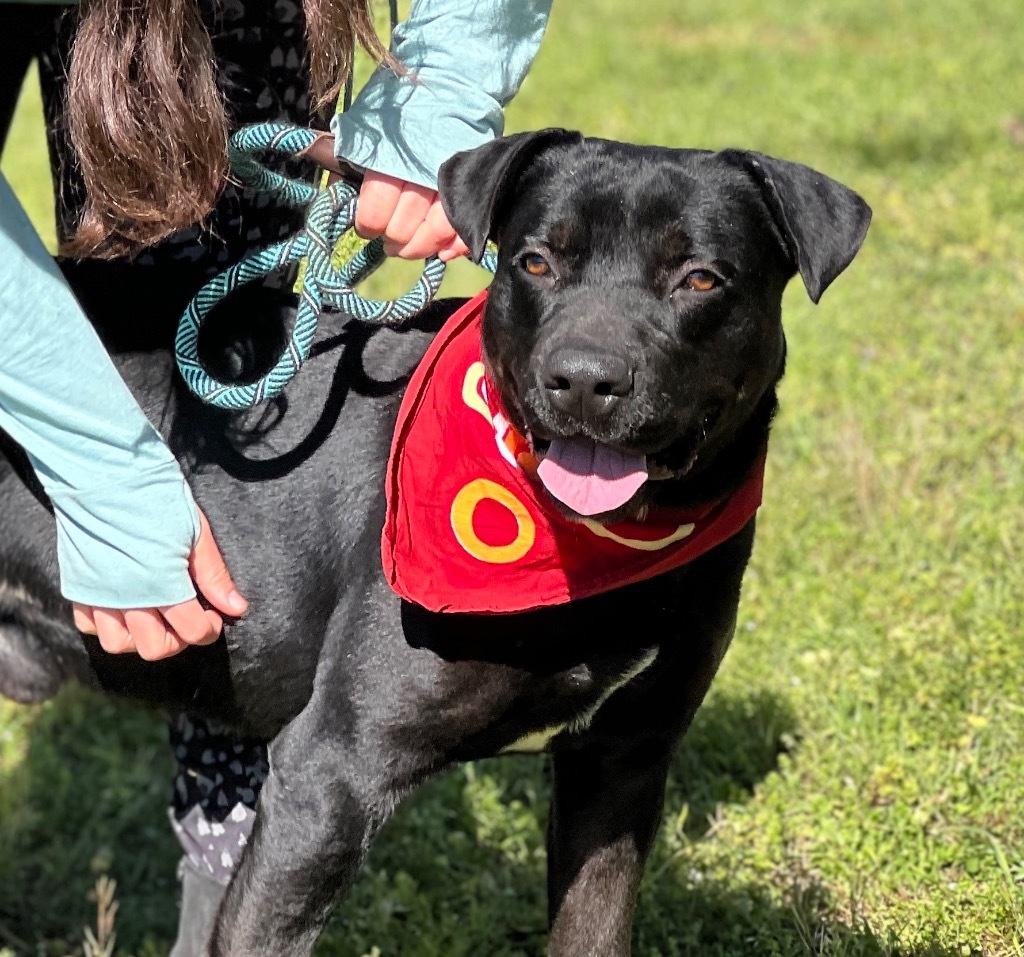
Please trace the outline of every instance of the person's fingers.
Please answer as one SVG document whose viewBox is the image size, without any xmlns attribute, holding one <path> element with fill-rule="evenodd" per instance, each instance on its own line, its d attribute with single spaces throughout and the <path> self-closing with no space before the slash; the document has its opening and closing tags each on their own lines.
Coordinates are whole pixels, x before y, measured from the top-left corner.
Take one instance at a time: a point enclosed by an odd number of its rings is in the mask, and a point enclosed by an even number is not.
<svg viewBox="0 0 1024 957">
<path fill-rule="evenodd" d="M 124 611 L 124 622 L 138 655 L 149 662 L 169 657 L 181 651 L 186 646 L 168 628 L 163 616 L 155 609 L 133 609 Z"/>
<path fill-rule="evenodd" d="M 214 611 L 204 609 L 196 598 L 190 601 L 160 609 L 167 624 L 178 639 L 186 645 L 205 645 L 216 641 L 222 627 L 222 618 Z"/>
<path fill-rule="evenodd" d="M 227 568 L 204 513 L 200 510 L 200 535 L 190 554 L 189 570 L 198 590 L 216 609 L 232 617 L 238 617 L 245 613 L 248 604 L 237 590 Z"/>
<path fill-rule="evenodd" d="M 222 628 L 222 619 L 216 611 L 203 608 L 197 599 L 164 609 L 132 609 L 128 610 L 93 608 L 79 605 L 75 606 L 76 626 L 86 634 L 85 626 L 93 627 L 103 649 L 112 654 L 136 652 L 145 660 L 156 660 L 176 654 L 190 644 L 207 644 L 216 640 Z"/>
<path fill-rule="evenodd" d="M 364 239 L 372 239 L 385 233 L 402 193 L 404 181 L 379 173 L 367 171 L 360 190 L 354 227 L 357 234 Z"/>
<path fill-rule="evenodd" d="M 384 251 L 387 256 L 411 260 L 422 260 L 438 254 L 440 250 L 447 248 L 456 238 L 452 235 L 443 235 L 439 236 L 424 224 L 407 244 L 399 244 L 388 241 L 384 242 Z"/>
<path fill-rule="evenodd" d="M 442 262 L 448 262 L 452 260 L 469 254 L 469 248 L 457 234 L 452 241 L 446 246 L 438 250 L 437 254 Z"/>
<path fill-rule="evenodd" d="M 423 259 L 434 255 L 451 244 L 456 238 L 455 232 L 448 221 L 440 202 L 435 198 L 429 207 L 420 225 L 406 243 L 385 242 L 385 253 L 407 259 Z"/>
<path fill-rule="evenodd" d="M 386 240 L 395 245 L 401 247 L 406 245 L 425 221 L 436 198 L 436 191 L 413 183 L 406 183 L 384 234 Z"/>
<path fill-rule="evenodd" d="M 84 633 L 96 633 L 103 650 L 114 654 L 135 651 L 145 660 L 158 660 L 178 653 L 190 644 L 207 644 L 213 642 L 222 630 L 223 620 L 216 610 L 204 609 L 198 599 L 191 600 L 161 609 L 155 608 L 122 610 L 91 607 L 75 603 L 73 609 L 75 626 Z M 200 534 L 190 556 L 189 570 L 201 594 L 223 613 L 237 617 L 245 612 L 248 605 L 237 591 L 214 539 L 206 516 L 200 511 Z"/>
<path fill-rule="evenodd" d="M 94 619 L 93 610 L 92 606 L 87 606 L 77 603 L 73 603 L 73 618 L 76 629 L 83 634 L 96 635 L 97 631 Z"/>
<path fill-rule="evenodd" d="M 119 654 L 135 650 L 131 635 L 125 624 L 123 611 L 115 609 L 93 608 L 93 617 L 96 627 L 96 633 L 101 647 L 110 654 Z"/>
</svg>

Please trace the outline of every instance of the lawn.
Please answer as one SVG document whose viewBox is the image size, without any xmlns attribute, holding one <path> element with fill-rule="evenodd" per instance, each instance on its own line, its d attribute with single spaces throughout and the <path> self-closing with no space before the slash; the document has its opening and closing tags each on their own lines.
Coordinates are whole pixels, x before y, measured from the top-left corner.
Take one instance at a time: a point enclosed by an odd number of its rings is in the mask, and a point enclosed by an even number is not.
<svg viewBox="0 0 1024 957">
<path fill-rule="evenodd" d="M 603 137 L 680 146 L 743 146 L 807 163 L 858 189 L 875 208 L 874 224 L 862 254 L 815 308 L 795 282 L 786 298 L 789 356 L 754 558 L 746 582 L 735 643 L 673 767 L 663 827 L 642 890 L 633 941 L 636 957 L 797 955 L 955 957 L 1024 955 L 1024 200 L 1024 20 L 1018 0 L 756 0 L 710 5 L 668 0 L 633 3 L 557 3 L 545 47 L 509 117 L 510 130 L 560 124 Z M 60 956 L 80 947 L 98 874 L 118 880 L 118 953 L 164 954 L 173 933 L 176 847 L 163 817 L 170 773 L 161 723 L 143 712 L 71 690 L 43 708 L 0 707 L 0 950 Z M 487 761 L 453 771 L 412 797 L 384 831 L 351 897 L 337 913 L 318 949 L 320 957 L 534 957 L 545 951 L 543 759 Z M 52 238 L 37 101 L 29 92 L 3 164 L 45 234 Z M 447 282 L 452 293 L 479 287 L 483 274 L 465 264 Z M 407 276 L 394 269 L 373 288 L 394 292 Z"/>
</svg>

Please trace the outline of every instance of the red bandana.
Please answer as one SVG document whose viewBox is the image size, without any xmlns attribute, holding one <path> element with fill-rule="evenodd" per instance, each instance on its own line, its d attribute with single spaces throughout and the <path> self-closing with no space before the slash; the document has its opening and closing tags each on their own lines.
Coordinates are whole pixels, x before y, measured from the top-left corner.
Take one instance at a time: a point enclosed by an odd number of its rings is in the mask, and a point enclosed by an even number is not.
<svg viewBox="0 0 1024 957">
<path fill-rule="evenodd" d="M 537 462 L 525 440 L 509 426 L 484 378 L 480 328 L 486 300 L 485 291 L 454 313 L 434 340 L 412 378 L 399 412 L 386 479 L 387 509 L 382 540 L 382 561 L 389 584 L 400 597 L 435 612 L 512 613 L 568 602 L 648 579 L 683 565 L 736 534 L 753 517 L 761 501 L 764 463 L 763 457 L 734 496 L 687 510 L 651 511 L 645 520 L 605 525 L 589 520 L 569 520 L 559 512 L 535 478 Z"/>
</svg>

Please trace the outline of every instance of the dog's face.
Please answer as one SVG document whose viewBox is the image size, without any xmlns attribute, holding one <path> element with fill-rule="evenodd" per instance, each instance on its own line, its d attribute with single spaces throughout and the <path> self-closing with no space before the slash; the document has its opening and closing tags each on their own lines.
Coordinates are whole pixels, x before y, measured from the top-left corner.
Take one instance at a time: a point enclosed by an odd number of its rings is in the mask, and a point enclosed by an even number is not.
<svg viewBox="0 0 1024 957">
<path fill-rule="evenodd" d="M 453 158 L 441 171 L 441 193 L 453 224 L 478 258 L 488 237 L 499 241 L 500 258 L 484 321 L 484 352 L 491 379 L 514 424 L 527 435 L 542 461 L 538 476 L 567 513 L 613 521 L 642 512 L 664 485 L 707 470 L 770 395 L 783 370 L 785 347 L 781 324 L 781 297 L 788 280 L 799 270 L 814 301 L 856 254 L 869 222 L 869 208 L 852 191 L 805 167 L 738 150 L 719 153 L 636 147 L 579 137 L 561 130 L 507 138 Z"/>
</svg>

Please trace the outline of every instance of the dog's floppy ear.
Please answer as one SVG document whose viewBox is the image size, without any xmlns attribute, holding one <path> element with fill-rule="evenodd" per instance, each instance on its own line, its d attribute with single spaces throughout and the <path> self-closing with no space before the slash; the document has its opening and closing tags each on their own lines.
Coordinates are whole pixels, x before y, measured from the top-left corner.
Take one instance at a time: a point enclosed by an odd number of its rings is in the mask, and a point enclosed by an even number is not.
<svg viewBox="0 0 1024 957">
<path fill-rule="evenodd" d="M 441 166 L 438 177 L 439 191 L 443 207 L 451 224 L 469 248 L 472 259 L 478 263 L 501 217 L 502 210 L 518 178 L 532 159 L 552 145 L 582 142 L 582 134 L 561 129 L 553 128 L 499 138 L 474 149 L 455 154 Z"/>
<path fill-rule="evenodd" d="M 800 274 L 811 300 L 816 303 L 830 284 L 851 262 L 864 240 L 871 218 L 871 209 L 857 193 L 809 167 L 753 152 L 727 150 L 721 154 L 726 160 L 742 167 L 756 182 L 786 245 L 794 267 Z"/>
</svg>

